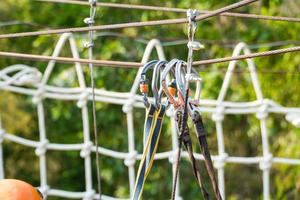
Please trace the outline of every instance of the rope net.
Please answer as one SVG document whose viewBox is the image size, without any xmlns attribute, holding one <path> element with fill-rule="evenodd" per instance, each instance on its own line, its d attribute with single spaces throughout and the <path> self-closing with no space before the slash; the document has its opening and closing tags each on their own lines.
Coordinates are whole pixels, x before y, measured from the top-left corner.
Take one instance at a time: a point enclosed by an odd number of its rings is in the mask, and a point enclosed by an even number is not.
<svg viewBox="0 0 300 200">
<path fill-rule="evenodd" d="M 35 149 L 35 154 L 39 158 L 40 180 L 40 190 L 44 195 L 49 197 L 54 196 L 75 199 L 82 199 L 86 200 L 99 199 L 93 186 L 92 162 L 91 154 L 97 150 L 90 137 L 89 119 L 87 102 L 92 100 L 92 89 L 86 86 L 82 65 L 78 63 L 74 63 L 79 84 L 78 88 L 68 88 L 49 85 L 49 79 L 57 62 L 53 60 L 49 62 L 43 74 L 35 68 L 21 64 L 10 66 L 0 71 L 0 90 L 31 96 L 37 111 L 38 117 L 39 137 L 38 141 L 26 139 L 8 132 L 0 125 L 0 179 L 5 178 L 3 151 L 3 141 L 9 141 Z M 263 200 L 270 200 L 270 171 L 273 163 L 293 165 L 300 165 L 300 159 L 277 157 L 273 156 L 269 146 L 268 135 L 267 119 L 271 113 L 286 115 L 286 119 L 296 127 L 300 127 L 300 108 L 284 107 L 271 100 L 264 98 L 258 80 L 254 63 L 252 59 L 246 59 L 251 80 L 256 96 L 256 100 L 249 102 L 238 102 L 224 101 L 237 61 L 231 60 L 217 100 L 201 99 L 200 110 L 204 113 L 209 113 L 216 127 L 218 154 L 212 156 L 218 177 L 219 188 L 222 196 L 226 197 L 225 188 L 226 184 L 225 177 L 225 163 L 233 163 L 243 165 L 257 165 L 262 172 L 263 194 Z M 141 70 L 139 70 L 129 92 L 118 92 L 95 89 L 95 101 L 123 106 L 123 112 L 127 120 L 128 151 L 113 150 L 99 146 L 99 152 L 102 158 L 111 159 L 116 159 L 124 161 L 124 167 L 128 167 L 128 176 L 129 194 L 133 194 L 136 170 L 135 165 L 141 158 L 141 152 L 137 151 L 135 143 L 134 108 L 143 108 L 142 97 L 137 92 Z M 83 142 L 74 144 L 54 143 L 48 139 L 46 127 L 47 120 L 45 116 L 44 105 L 46 99 L 52 99 L 60 101 L 76 101 L 82 116 Z M 255 115 L 260 124 L 262 154 L 254 157 L 240 157 L 227 155 L 224 140 L 226 135 L 223 131 L 223 123 L 225 116 L 230 115 Z M 47 176 L 47 151 L 78 151 L 84 162 L 85 191 L 70 191 L 54 188 L 49 184 Z M 168 115 L 171 119 L 170 124 L 172 136 L 172 149 L 156 154 L 154 159 L 167 160 L 174 168 L 178 135 L 172 110 L 169 110 Z M 59 39 L 52 56 L 57 57 L 66 43 L 69 42 L 73 58 L 78 59 L 79 55 L 74 38 L 71 33 L 65 33 Z M 166 60 L 163 49 L 158 40 L 154 39 L 147 44 L 141 63 L 146 63 L 149 59 L 151 52 L 155 49 L 160 60 Z M 247 55 L 251 53 L 246 44 L 240 42 L 233 51 L 233 57 L 242 54 Z M 122 199 L 107 194 L 102 194 L 102 200 Z M 196 160 L 204 160 L 201 154 L 195 153 Z M 181 199 L 179 185 L 176 194 L 176 199 Z M 187 153 L 183 151 L 182 157 L 188 157 Z M 33 87 L 27 87 L 30 83 Z"/>
</svg>

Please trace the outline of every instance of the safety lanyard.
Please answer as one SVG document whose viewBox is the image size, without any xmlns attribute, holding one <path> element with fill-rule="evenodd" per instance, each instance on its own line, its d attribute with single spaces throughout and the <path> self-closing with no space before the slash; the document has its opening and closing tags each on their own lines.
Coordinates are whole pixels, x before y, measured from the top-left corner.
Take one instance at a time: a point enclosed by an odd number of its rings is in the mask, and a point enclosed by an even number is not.
<svg viewBox="0 0 300 200">
<path fill-rule="evenodd" d="M 139 200 L 141 197 L 143 189 L 144 184 L 147 177 L 150 172 L 154 160 L 154 156 L 156 152 L 160 136 L 162 125 L 162 124 L 166 109 L 164 105 L 163 105 L 157 110 L 155 106 L 151 103 L 150 106 L 146 115 L 145 126 L 144 132 L 146 133 L 145 135 L 146 143 L 144 144 L 144 148 L 142 158 L 140 163 L 135 186 L 133 197 L 132 199 L 135 200 Z"/>
<path fill-rule="evenodd" d="M 214 170 L 212 161 L 210 153 L 208 146 L 206 137 L 206 133 L 202 117 L 198 111 L 194 111 L 192 115 L 192 118 L 197 135 L 198 141 L 200 148 L 202 154 L 204 158 L 205 164 L 211 183 L 212 184 L 214 193 L 217 200 L 221 200 L 222 198 L 220 193 L 218 187 L 216 176 Z"/>
<path fill-rule="evenodd" d="M 183 134 L 179 135 L 179 147 L 180 145 L 179 151 L 183 143 L 184 145 L 184 146 L 187 151 L 191 165 L 192 165 L 193 173 L 197 181 L 204 199 L 207 200 L 209 200 L 209 194 L 205 188 L 204 186 L 203 179 L 201 176 L 200 169 L 200 168 L 193 154 L 193 150 L 191 138 L 189 133 L 189 129 L 188 124 L 183 132 L 181 129 L 182 112 L 181 111 L 177 111 L 176 114 L 176 120 L 179 131 Z M 179 165 L 179 160 L 176 161 L 178 162 L 177 164 Z"/>
<path fill-rule="evenodd" d="M 159 140 L 163 121 L 165 114 L 167 106 L 161 103 L 161 98 L 162 88 L 160 91 L 157 87 L 157 75 L 159 71 L 167 62 L 165 61 L 152 61 L 144 65 L 141 75 L 140 90 L 144 97 L 144 103 L 147 109 L 145 120 L 144 131 L 144 145 L 142 157 L 141 161 L 139 165 L 134 192 L 132 199 L 134 200 L 138 200 L 141 198 L 145 181 L 151 169 L 153 163 Z M 148 81 L 146 77 L 146 73 L 149 68 L 154 68 L 153 76 L 152 81 L 152 90 L 154 98 L 154 102 L 150 102 L 148 98 L 148 94 L 149 90 L 148 85 Z"/>
</svg>

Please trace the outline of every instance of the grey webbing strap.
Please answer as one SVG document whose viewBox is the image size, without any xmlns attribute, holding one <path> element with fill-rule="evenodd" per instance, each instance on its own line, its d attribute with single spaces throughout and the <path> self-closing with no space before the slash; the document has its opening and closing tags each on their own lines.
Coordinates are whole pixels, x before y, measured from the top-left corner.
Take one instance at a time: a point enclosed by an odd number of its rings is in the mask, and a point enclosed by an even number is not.
<svg viewBox="0 0 300 200">
<path fill-rule="evenodd" d="M 212 184 L 214 193 L 217 200 L 222 200 L 221 194 L 220 194 L 216 177 L 210 153 L 208 147 L 205 128 L 200 113 L 196 112 L 194 112 L 194 113 L 192 116 L 192 120 L 193 120 L 197 135 L 200 148 L 201 151 L 204 157 L 205 165 Z"/>
<path fill-rule="evenodd" d="M 185 129 L 179 137 L 179 141 L 180 147 L 183 143 L 188 153 L 189 158 L 193 171 L 193 173 L 198 183 L 202 194 L 204 199 L 207 200 L 209 200 L 209 194 L 205 188 L 203 182 L 203 178 L 201 177 L 200 168 L 193 154 L 193 150 L 192 143 L 189 132 L 189 128 L 187 124 L 185 127 Z M 178 128 L 180 129 L 181 127 L 180 128 L 182 117 L 183 116 L 179 114 L 178 116 L 177 114 L 177 120 L 176 118 Z M 179 166 L 179 163 L 178 164 Z"/>
</svg>

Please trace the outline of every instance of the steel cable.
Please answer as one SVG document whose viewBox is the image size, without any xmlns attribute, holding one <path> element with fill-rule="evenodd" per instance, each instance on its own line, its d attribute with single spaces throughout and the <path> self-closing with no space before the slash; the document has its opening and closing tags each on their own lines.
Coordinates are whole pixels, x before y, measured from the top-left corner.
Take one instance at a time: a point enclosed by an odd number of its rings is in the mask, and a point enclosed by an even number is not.
<svg viewBox="0 0 300 200">
<path fill-rule="evenodd" d="M 138 5 L 137 5 L 114 3 L 98 2 L 96 6 L 103 7 L 121 8 L 128 9 L 132 9 L 145 10 L 156 11 L 171 12 L 184 13 L 188 10 L 187 9 L 177 8 L 164 7 L 158 6 Z M 269 16 L 254 14 L 238 13 L 226 12 L 221 14 L 220 15 L 220 16 L 229 17 L 234 17 L 250 19 L 268 20 L 275 21 L 298 22 L 296 23 L 300 23 L 300 18 L 289 17 L 275 16 Z M 88 4 L 90 3 L 81 1 L 75 0 L 39 0 L 37 1 L 45 2 L 64 3 L 71 4 L 86 5 L 90 5 Z M 200 13 L 203 14 L 211 13 L 213 11 L 203 10 L 199 10 Z"/>
<path fill-rule="evenodd" d="M 46 30 L 40 31 L 26 32 L 16 33 L 4 34 L 0 35 L 0 39 L 21 37 L 32 36 L 47 35 L 56 34 L 81 32 L 92 31 L 107 30 L 127 28 L 138 27 L 149 26 L 164 25 L 179 24 L 188 23 L 188 19 L 186 18 L 178 18 L 176 19 L 158 20 L 142 22 L 134 22 L 117 24 L 105 25 L 101 25 L 90 27 L 67 28 L 62 29 Z M 195 20 L 198 21 L 204 20 L 211 17 L 219 15 L 224 12 L 244 6 L 257 1 L 259 0 L 244 0 L 230 5 L 202 15 L 198 16 Z"/>
<path fill-rule="evenodd" d="M 136 62 L 117 61 L 105 60 L 96 60 L 82 59 L 78 59 L 66 57 L 58 57 L 46 56 L 30 54 L 18 53 L 12 52 L 8 52 L 0 51 L 0 56 L 5 57 L 18 58 L 20 59 L 31 60 L 47 62 L 53 60 L 54 60 L 60 63 L 67 63 L 71 64 L 76 63 L 87 64 L 91 63 L 95 65 L 96 66 L 109 66 L 119 68 L 137 68 L 141 67 L 144 63 Z M 218 58 L 199 61 L 194 61 L 193 64 L 194 66 L 203 65 L 209 65 L 211 64 L 227 62 L 235 60 L 240 60 L 253 58 L 270 56 L 275 55 L 288 53 L 300 51 L 300 46 L 296 46 L 294 47 L 274 50 L 243 55 L 231 57 Z"/>
</svg>

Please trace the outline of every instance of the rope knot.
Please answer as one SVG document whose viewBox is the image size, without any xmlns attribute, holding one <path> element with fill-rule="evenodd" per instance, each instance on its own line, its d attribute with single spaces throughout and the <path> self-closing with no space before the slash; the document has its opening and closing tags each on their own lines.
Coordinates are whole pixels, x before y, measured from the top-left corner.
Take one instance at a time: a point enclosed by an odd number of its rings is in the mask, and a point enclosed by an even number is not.
<svg viewBox="0 0 300 200">
<path fill-rule="evenodd" d="M 127 114 L 128 113 L 132 111 L 133 110 L 133 106 L 132 106 L 134 102 L 134 100 L 129 100 L 128 104 L 124 104 L 123 108 L 122 106 L 122 111 Z"/>
<path fill-rule="evenodd" d="M 87 102 L 89 98 L 89 92 L 86 90 L 84 90 L 81 94 L 77 103 L 77 107 L 81 108 L 85 106 L 86 106 Z"/>
<path fill-rule="evenodd" d="M 37 156 L 41 156 L 45 154 L 47 150 L 47 146 L 49 143 L 49 141 L 47 140 L 43 140 L 45 141 L 40 142 L 38 146 L 35 151 L 35 153 Z"/>
<path fill-rule="evenodd" d="M 91 142 L 86 142 L 88 143 L 84 143 L 81 151 L 80 152 L 80 156 L 83 158 L 85 158 L 90 155 L 92 147 L 93 147 L 93 143 Z"/>
<path fill-rule="evenodd" d="M 217 122 L 221 122 L 224 118 L 224 116 L 225 108 L 222 106 L 218 106 L 215 113 L 213 113 L 212 117 L 213 121 Z"/>
<path fill-rule="evenodd" d="M 45 90 L 44 86 L 39 86 L 39 88 L 34 96 L 32 100 L 33 104 L 37 104 L 41 102 L 44 97 L 44 94 Z"/>
<path fill-rule="evenodd" d="M 226 163 L 227 157 L 228 159 L 228 155 L 227 153 L 223 153 L 221 154 L 220 154 L 214 162 L 214 165 L 216 169 L 223 169 Z"/>
<path fill-rule="evenodd" d="M 46 185 L 38 188 L 39 190 L 42 194 L 45 199 L 46 199 L 47 196 L 49 192 L 50 188 L 48 185 Z"/>
<path fill-rule="evenodd" d="M 93 190 L 88 190 L 90 191 L 86 191 L 84 195 L 83 200 L 93 200 L 94 199 L 95 191 Z"/>
<path fill-rule="evenodd" d="M 136 161 L 136 156 L 139 154 L 135 151 L 134 151 L 130 153 L 129 153 L 127 158 L 124 160 L 124 164 L 128 167 L 133 166 L 134 165 Z"/>
<path fill-rule="evenodd" d="M 272 154 L 267 154 L 269 155 L 264 156 L 261 160 L 259 164 L 260 169 L 262 170 L 266 170 L 270 169 L 271 165 L 272 165 L 272 161 L 273 157 Z"/>
<path fill-rule="evenodd" d="M 268 111 L 269 105 L 267 101 L 263 101 L 262 104 L 259 109 L 258 113 L 256 115 L 257 118 L 261 120 L 261 119 L 265 119 L 268 115 Z"/>
<path fill-rule="evenodd" d="M 171 164 L 175 164 L 177 160 L 177 153 L 175 150 L 171 152 L 168 158 L 168 159 Z"/>
</svg>

